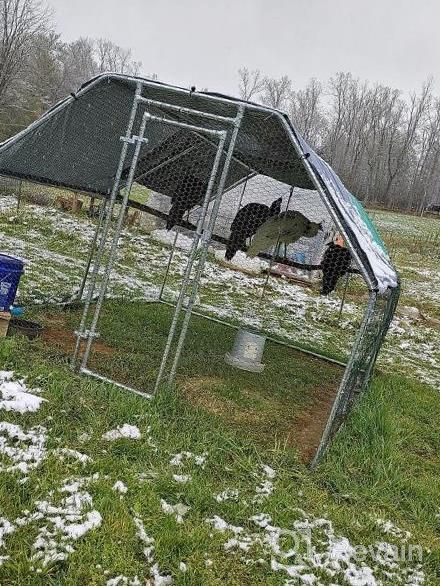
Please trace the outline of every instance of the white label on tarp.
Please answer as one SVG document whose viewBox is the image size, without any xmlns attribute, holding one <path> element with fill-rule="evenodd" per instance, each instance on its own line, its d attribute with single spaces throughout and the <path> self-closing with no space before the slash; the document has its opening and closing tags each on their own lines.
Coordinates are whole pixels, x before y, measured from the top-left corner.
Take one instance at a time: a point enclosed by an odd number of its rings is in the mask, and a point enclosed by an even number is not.
<svg viewBox="0 0 440 586">
<path fill-rule="evenodd" d="M 6 282 L 2 281 L 1 283 L 0 281 L 0 295 L 4 295 L 4 296 L 8 295 L 9 291 L 11 288 L 11 283 Z"/>
</svg>

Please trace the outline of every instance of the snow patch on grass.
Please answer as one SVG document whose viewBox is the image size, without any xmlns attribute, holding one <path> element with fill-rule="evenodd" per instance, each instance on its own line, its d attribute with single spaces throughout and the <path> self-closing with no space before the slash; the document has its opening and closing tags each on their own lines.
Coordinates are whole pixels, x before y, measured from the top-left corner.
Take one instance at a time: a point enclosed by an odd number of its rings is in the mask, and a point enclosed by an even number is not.
<svg viewBox="0 0 440 586">
<path fill-rule="evenodd" d="M 52 563 L 66 559 L 74 551 L 73 542 L 79 539 L 90 531 L 99 527 L 102 522 L 101 514 L 96 510 L 85 510 L 92 507 L 93 503 L 91 495 L 86 490 L 73 493 L 63 499 L 58 507 L 49 501 L 36 501 L 37 509 L 43 516 L 45 525 L 41 527 L 33 546 L 35 552 L 31 559 L 35 564 L 44 567 Z"/>
<path fill-rule="evenodd" d="M 61 448 L 54 450 L 54 455 L 57 455 L 63 462 L 67 458 L 71 458 L 76 460 L 83 464 L 86 464 L 93 461 L 91 457 L 76 450 L 71 449 L 67 448 Z"/>
<path fill-rule="evenodd" d="M 141 586 L 141 582 L 137 575 L 133 578 L 129 578 L 123 575 L 119 575 L 114 578 L 108 579 L 106 582 L 106 586 Z"/>
<path fill-rule="evenodd" d="M 112 441 L 124 438 L 129 439 L 139 439 L 142 437 L 139 429 L 137 426 L 126 424 L 122 424 L 124 425 L 118 427 L 103 434 L 102 439 Z"/>
<path fill-rule="evenodd" d="M 166 245 L 173 246 L 176 236 L 176 231 L 169 231 L 162 229 L 151 231 L 151 237 L 155 240 L 161 243 Z M 190 250 L 193 242 L 193 239 L 180 233 L 178 234 L 175 246 L 182 250 Z"/>
<path fill-rule="evenodd" d="M 173 578 L 169 575 L 162 575 L 160 572 L 158 564 L 157 563 L 152 566 L 151 571 L 151 576 L 153 581 L 152 586 L 168 586 L 173 583 Z"/>
<path fill-rule="evenodd" d="M 238 501 L 239 495 L 239 491 L 235 489 L 227 489 L 215 495 L 214 494 L 214 499 L 218 502 L 223 502 L 228 500 L 237 501 Z"/>
<path fill-rule="evenodd" d="M 11 522 L 0 518 L 0 548 L 6 546 L 3 537 L 28 526 L 38 526 L 38 533 L 31 547 L 29 558 L 32 565 L 32 569 L 37 571 L 59 561 L 65 561 L 75 550 L 73 544 L 80 539 L 90 531 L 99 527 L 103 521 L 99 512 L 93 508 L 93 501 L 91 495 L 83 489 L 84 485 L 99 477 L 99 476 L 65 481 L 58 489 L 50 491 L 45 500 L 36 500 L 34 513 L 27 510 L 22 511 L 22 515 Z"/>
<path fill-rule="evenodd" d="M 11 535 L 16 529 L 16 525 L 15 527 L 9 520 L 4 517 L 0 517 L 0 549 L 4 547 L 5 545 L 5 538 L 7 535 Z M 8 558 L 4 556 L 3 561 L 4 561 Z"/>
<path fill-rule="evenodd" d="M 9 411 L 14 411 L 23 414 L 27 412 L 36 412 L 40 407 L 43 401 L 47 401 L 41 397 L 36 395 L 41 392 L 40 389 L 28 389 L 25 383 L 24 379 L 20 380 L 13 380 L 15 374 L 11 371 L 6 371 L 0 370 L 0 408 Z"/>
<path fill-rule="evenodd" d="M 381 529 L 384 534 L 388 534 L 399 539 L 403 541 L 407 541 L 411 537 L 411 533 L 409 531 L 403 530 L 398 527 L 392 522 L 390 520 L 386 520 L 378 517 L 375 521 L 377 526 Z"/>
<path fill-rule="evenodd" d="M 0 472 L 13 472 L 17 471 L 27 475 L 30 470 L 37 468 L 42 461 L 46 458 L 47 454 L 46 444 L 47 440 L 47 431 L 45 427 L 38 425 L 26 431 L 19 425 L 6 422 L 0 422 L 0 455 L 5 457 L 6 463 L 4 464 L 0 463 Z"/>
<path fill-rule="evenodd" d="M 169 463 L 173 466 L 183 466 L 187 462 L 194 462 L 194 464 L 204 469 L 206 463 L 206 459 L 209 454 L 206 452 L 200 455 L 193 454 L 193 453 L 188 451 L 184 451 L 173 455 Z"/>
<path fill-rule="evenodd" d="M 142 520 L 138 517 L 134 517 L 133 520 L 137 530 L 136 535 L 145 546 L 143 552 L 148 563 L 152 563 L 154 560 L 154 546 L 155 540 L 147 534 Z M 156 562 L 150 569 L 150 573 L 153 582 L 151 586 L 166 586 L 172 583 L 174 579 L 169 575 L 161 575 L 158 564 Z"/>
<path fill-rule="evenodd" d="M 127 486 L 122 481 L 118 480 L 119 481 L 116 481 L 112 488 L 115 492 L 118 492 L 122 494 L 120 495 L 126 494 L 128 490 Z"/>
<path fill-rule="evenodd" d="M 188 483 L 191 479 L 191 475 L 189 475 L 181 474 L 183 475 L 173 474 L 173 478 L 177 483 L 184 484 Z"/>
<path fill-rule="evenodd" d="M 276 472 L 270 467 L 266 465 L 262 465 L 261 468 L 262 470 L 260 478 L 260 484 L 256 488 L 256 493 L 253 499 L 253 503 L 261 503 L 273 493 L 274 489 L 274 485 L 272 481 L 276 476 Z"/>
<path fill-rule="evenodd" d="M 233 534 L 224 542 L 225 553 L 247 555 L 241 558 L 246 564 L 269 562 L 272 571 L 287 574 L 288 578 L 285 584 L 322 584 L 321 579 L 323 575 L 333 583 L 346 584 L 353 586 L 379 586 L 385 576 L 389 584 L 424 584 L 424 575 L 420 566 L 412 568 L 396 559 L 396 549 L 392 544 L 377 542 L 362 550 L 370 565 L 360 558 L 358 548 L 352 545 L 348 538 L 336 534 L 330 520 L 308 516 L 304 511 L 297 510 L 298 517 L 289 528 L 276 526 L 268 514 L 262 513 L 251 516 L 248 520 L 260 529 L 256 532 L 235 526 L 218 516 L 206 520 L 215 530 L 225 534 Z M 260 557 L 262 550 L 265 557 L 256 559 L 249 557 L 254 550 Z"/>
<path fill-rule="evenodd" d="M 168 515 L 174 515 L 177 523 L 182 525 L 183 521 L 183 518 L 190 509 L 190 507 L 180 502 L 174 505 L 169 504 L 163 499 L 161 499 L 161 507 L 164 513 Z"/>
</svg>

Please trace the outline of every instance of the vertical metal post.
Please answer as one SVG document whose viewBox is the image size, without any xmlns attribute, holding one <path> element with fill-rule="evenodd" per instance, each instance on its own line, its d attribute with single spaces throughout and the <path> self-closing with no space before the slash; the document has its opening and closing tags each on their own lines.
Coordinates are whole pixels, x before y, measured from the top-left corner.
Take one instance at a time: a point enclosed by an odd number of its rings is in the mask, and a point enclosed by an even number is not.
<svg viewBox="0 0 440 586">
<path fill-rule="evenodd" d="M 121 150 L 121 153 L 116 174 L 111 193 L 109 203 L 97 253 L 95 257 L 91 279 L 87 294 L 81 322 L 77 334 L 77 340 L 72 360 L 72 367 L 74 369 L 80 348 L 81 341 L 85 336 L 85 330 L 89 311 L 96 285 L 99 269 L 100 268 L 107 238 L 110 227 L 113 210 L 118 193 L 123 170 L 128 148 L 128 141 L 131 137 L 138 107 L 138 99 L 141 95 L 142 91 L 142 83 L 138 82 L 134 96 L 132 108 L 127 126 L 125 137 Z"/>
<path fill-rule="evenodd" d="M 211 196 L 211 194 L 217 174 L 226 138 L 226 131 L 221 132 L 216 155 L 212 169 L 200 216 L 197 225 L 184 274 L 182 281 L 182 285 L 176 305 L 167 341 L 153 392 L 156 392 L 161 383 L 174 338 L 178 322 L 183 305 L 185 296 L 194 262 L 198 253 L 198 245 L 203 232 L 203 228 Z"/>
<path fill-rule="evenodd" d="M 388 292 L 389 295 L 385 307 L 382 312 L 382 318 L 378 327 L 378 331 L 375 342 L 376 347 L 366 371 L 365 376 L 366 385 L 368 383 L 372 375 L 373 371 L 381 345 L 393 318 L 400 294 L 400 284 L 398 287 Z M 375 312 L 377 311 L 377 307 L 375 307 Z"/>
<path fill-rule="evenodd" d="M 190 298 L 188 303 L 179 338 L 173 362 L 168 379 L 170 386 L 174 380 L 178 364 L 187 332 L 192 309 L 194 304 L 207 255 L 209 244 L 217 217 L 225 185 L 238 134 L 244 114 L 244 106 L 240 106 L 234 122 L 234 126 L 218 187 L 216 196 L 209 220 L 207 228 L 203 233 L 201 252 L 198 264 Z"/>
<path fill-rule="evenodd" d="M 145 113 L 142 120 L 139 136 L 136 139 L 136 145 L 128 177 L 124 195 L 120 208 L 116 227 L 114 232 L 109 254 L 109 258 L 105 270 L 104 276 L 92 321 L 82 362 L 81 368 L 86 368 L 88 359 L 95 334 L 98 320 L 107 289 L 111 271 L 114 265 L 119 238 L 123 227 L 124 216 L 134 179 L 134 176 L 141 147 L 144 142 L 147 142 L 144 137 L 147 120 L 147 116 Z"/>
<path fill-rule="evenodd" d="M 18 212 L 20 207 L 22 192 L 22 180 L 19 181 L 19 186 L 17 198 L 17 205 L 16 210 L 18 214 Z"/>
<path fill-rule="evenodd" d="M 172 260 L 174 256 L 176 246 L 178 237 L 180 232 L 180 226 L 176 226 L 174 241 L 173 242 L 171 251 L 169 256 L 167 265 L 163 281 L 161 287 L 158 299 L 162 300 L 165 287 L 168 276 L 171 266 Z M 189 222 L 190 209 L 187 212 L 187 222 Z"/>
<path fill-rule="evenodd" d="M 288 211 L 291 199 L 293 195 L 294 190 L 294 186 L 291 186 L 288 199 L 286 206 L 286 211 Z"/>
<path fill-rule="evenodd" d="M 175 231 L 175 235 L 171 250 L 168 259 L 168 261 L 163 281 L 162 282 L 161 288 L 160 290 L 158 300 L 162 300 L 163 295 L 166 283 L 170 269 L 175 250 L 176 245 L 179 233 L 179 227 L 177 226 Z"/>
<path fill-rule="evenodd" d="M 86 264 L 86 267 L 80 287 L 76 297 L 78 301 L 81 301 L 89 274 L 92 261 L 94 256 L 99 233 L 101 229 L 104 217 L 105 217 L 105 211 L 107 203 L 107 199 L 103 199 L 100 210 L 99 217 L 98 221 L 90 247 L 88 257 Z"/>
<path fill-rule="evenodd" d="M 242 203 L 243 198 L 246 191 L 249 175 L 247 175 L 244 182 L 243 187 L 241 192 L 237 210 L 237 214 L 240 209 L 241 209 Z"/>
<path fill-rule="evenodd" d="M 293 195 L 294 190 L 294 186 L 292 185 L 290 189 L 288 200 L 286 206 L 286 213 L 289 209 L 291 199 Z M 287 251 L 288 245 L 284 243 L 284 259 L 288 258 L 287 257 Z"/>
<path fill-rule="evenodd" d="M 274 258 L 278 250 L 279 246 L 279 239 L 278 239 L 275 247 L 274 248 L 269 262 L 269 266 L 267 270 L 265 279 L 263 285 L 259 301 L 260 305 L 264 299 L 264 298 L 268 283 L 271 272 L 274 262 Z"/>
</svg>

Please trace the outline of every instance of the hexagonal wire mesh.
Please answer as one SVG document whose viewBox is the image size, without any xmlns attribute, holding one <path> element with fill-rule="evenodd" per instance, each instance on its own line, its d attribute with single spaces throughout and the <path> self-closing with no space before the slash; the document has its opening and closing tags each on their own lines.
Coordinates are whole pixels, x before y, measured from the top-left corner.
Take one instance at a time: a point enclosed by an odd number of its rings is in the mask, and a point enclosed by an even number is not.
<svg viewBox="0 0 440 586">
<path fill-rule="evenodd" d="M 310 285 L 318 281 L 322 270 L 321 294 L 329 295 L 344 276 L 346 289 L 349 276 L 362 274 L 368 283 L 368 275 L 346 236 L 343 226 L 330 208 L 293 135 L 289 141 L 276 112 L 218 98 L 194 103 L 194 96 L 186 91 L 174 92 L 171 104 L 166 87 L 137 81 L 136 93 L 122 85 L 111 101 L 101 99 L 99 85 L 90 92 L 97 95 L 98 112 L 78 113 L 75 121 L 75 101 L 67 123 L 62 109 L 57 110 L 40 133 L 59 137 L 49 141 L 43 182 L 105 195 L 108 203 L 97 223 L 88 260 L 93 262 L 85 298 L 84 312 L 78 332 L 75 359 L 79 357 L 81 340 L 87 344 L 81 363 L 81 371 L 103 378 L 88 368 L 89 357 L 111 276 L 123 265 L 117 261 L 118 250 L 128 235 L 123 232 L 123 221 L 134 184 L 150 189 L 148 203 L 136 206 L 165 222 L 167 233 L 161 229 L 159 239 L 171 245 L 169 259 L 162 264 L 164 277 L 161 283 L 151 279 L 158 291 L 158 300 L 176 307 L 155 384 L 157 391 L 166 372 L 172 383 L 184 344 L 192 308 L 206 315 L 221 317 L 227 314 L 230 322 L 254 328 L 276 339 L 309 349 L 331 352 L 338 348 L 327 344 L 319 349 L 320 337 L 316 333 L 320 303 L 302 303 L 300 289 L 291 290 L 284 280 L 270 276 L 277 275 Z M 358 394 L 365 388 L 398 298 L 398 287 L 381 296 L 366 288 L 360 294 L 362 279 L 355 277 L 354 292 L 369 299 L 361 324 L 353 314 L 352 333 L 357 332 L 349 360 L 317 455 L 319 459 Z M 80 120 L 82 133 L 98 132 L 101 124 L 105 147 L 112 152 L 112 157 L 95 152 L 92 162 L 86 149 L 75 158 L 75 166 L 59 181 L 60 156 L 66 157 L 66 146 L 55 130 L 62 123 L 69 125 Z M 232 295 L 223 297 L 223 307 L 216 311 L 225 283 L 220 277 L 213 286 L 214 276 L 218 277 L 218 264 L 205 261 L 213 257 L 225 264 L 230 275 L 234 264 L 246 272 L 264 269 L 265 277 L 232 277 Z M 8 173 L 42 182 L 42 177 L 12 166 Z M 323 304 L 340 318 L 340 304 L 334 301 Z M 249 295 L 237 299 L 236 291 L 249 285 Z M 289 327 L 285 327 L 286 313 L 291 317 Z M 122 134 L 122 149 L 115 144 Z M 268 304 L 274 305 L 277 311 L 267 311 Z M 124 388 L 141 392 L 122 383 Z M 78 164 L 82 181 L 78 181 Z M 123 96 L 125 107 L 119 106 Z"/>
</svg>

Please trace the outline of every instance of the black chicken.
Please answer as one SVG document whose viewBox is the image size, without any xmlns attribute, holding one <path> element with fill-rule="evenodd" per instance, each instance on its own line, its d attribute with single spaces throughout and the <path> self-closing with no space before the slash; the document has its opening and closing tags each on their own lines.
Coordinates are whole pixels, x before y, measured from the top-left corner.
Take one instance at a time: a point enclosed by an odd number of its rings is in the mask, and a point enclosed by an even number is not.
<svg viewBox="0 0 440 586">
<path fill-rule="evenodd" d="M 322 289 L 321 293 L 326 296 L 335 289 L 339 278 L 346 274 L 349 269 L 351 262 L 351 256 L 348 249 L 333 242 L 330 242 L 322 260 L 321 266 L 323 273 Z"/>
<path fill-rule="evenodd" d="M 201 180 L 188 171 L 183 176 L 179 183 L 177 195 L 172 197 L 172 205 L 169 212 L 166 227 L 169 231 L 175 224 L 179 224 L 182 220 L 185 212 L 189 210 L 196 205 L 202 202 L 206 193 L 207 187 L 207 183 Z"/>
<path fill-rule="evenodd" d="M 225 258 L 230 261 L 238 251 L 246 246 L 246 239 L 252 237 L 257 231 L 260 226 L 265 223 L 268 218 L 279 214 L 281 210 L 282 198 L 279 198 L 272 203 L 270 207 L 264 204 L 258 203 L 250 203 L 246 205 L 238 211 L 231 225 L 230 231 L 230 235 L 226 250 Z"/>
</svg>

